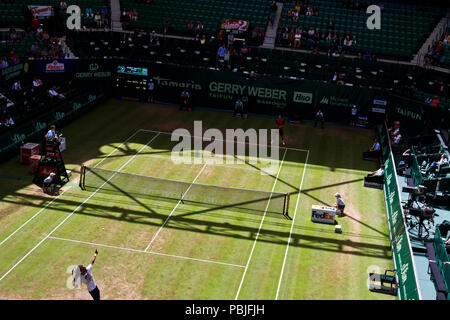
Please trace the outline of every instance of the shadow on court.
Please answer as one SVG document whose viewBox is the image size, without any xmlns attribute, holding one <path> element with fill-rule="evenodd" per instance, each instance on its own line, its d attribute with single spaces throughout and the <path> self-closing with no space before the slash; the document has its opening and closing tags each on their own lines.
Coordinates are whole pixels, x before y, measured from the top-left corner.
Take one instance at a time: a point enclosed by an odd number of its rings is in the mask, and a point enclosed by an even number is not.
<svg viewBox="0 0 450 320">
<path fill-rule="evenodd" d="M 253 241 L 258 233 L 258 226 L 249 226 L 250 223 L 258 224 L 260 220 L 255 216 L 261 216 L 264 212 L 247 212 L 249 216 L 230 223 L 222 222 L 228 219 L 233 219 L 232 211 L 228 214 L 222 212 L 220 207 L 213 207 L 195 211 L 189 210 L 184 214 L 172 215 L 165 228 L 218 236 L 231 237 L 238 239 Z M 360 239 L 358 242 L 351 239 L 333 239 L 325 237 L 302 234 L 301 231 L 320 231 L 321 234 L 335 232 L 328 230 L 314 227 L 294 226 L 294 231 L 291 235 L 291 246 L 303 248 L 311 248 L 319 250 L 330 251 L 360 256 L 375 257 L 381 257 L 385 258 L 390 256 L 390 246 L 372 243 L 375 240 L 386 240 L 387 236 L 381 237 L 343 232 L 343 235 Z M 158 208 L 152 205 L 152 211 L 125 209 L 115 206 L 86 203 L 77 211 L 77 215 L 85 215 L 91 217 L 134 223 L 157 227 L 167 218 L 167 214 L 174 206 L 177 200 L 168 200 L 159 202 Z M 266 228 L 258 239 L 258 242 L 269 243 L 285 246 L 290 232 Z M 282 227 L 289 228 L 291 221 L 282 219 L 282 215 L 271 214 L 269 219 L 264 222 L 267 227 Z M 77 207 L 80 202 L 76 200 L 70 200 L 58 198 L 52 210 L 59 211 L 63 214 L 67 214 L 67 206 Z M 221 222 L 208 221 L 195 217 L 206 215 L 222 218 Z M 35 195 L 18 195 L 19 202 L 22 197 L 39 199 L 42 197 Z M 103 201 L 110 204 L 116 201 L 106 196 Z M 21 204 L 39 207 L 31 202 Z M 166 212 L 160 214 L 157 209 Z M 98 212 L 109 212 L 109 214 L 103 214 Z M 16 200 L 5 200 L 13 203 Z M 367 242 L 359 241 L 367 238 Z M 79 198 L 85 198 L 81 194 Z M 180 207 L 180 212 L 184 211 Z"/>
</svg>

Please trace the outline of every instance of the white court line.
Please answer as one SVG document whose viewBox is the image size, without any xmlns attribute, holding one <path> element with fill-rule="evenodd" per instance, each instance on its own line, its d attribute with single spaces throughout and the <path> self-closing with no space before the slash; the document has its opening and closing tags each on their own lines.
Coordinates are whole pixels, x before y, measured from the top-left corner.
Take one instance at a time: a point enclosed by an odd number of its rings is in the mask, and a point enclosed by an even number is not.
<svg viewBox="0 0 450 320">
<path fill-rule="evenodd" d="M 12 233 L 1 242 L 0 241 L 0 246 L 8 240 L 25 226 L 32 220 L 36 217 L 46 209 L 59 198 L 67 191 L 73 187 L 71 186 L 70 186 L 48 203 L 35 214 L 19 227 Z M 94 166 L 94 168 L 98 166 L 99 165 L 110 156 L 123 145 L 125 144 L 138 133 L 142 130 L 138 130 L 118 146 L 112 150 L 109 154 Z"/>
<path fill-rule="evenodd" d="M 260 146 L 265 146 L 267 147 L 271 145 L 268 145 L 258 144 L 247 142 L 243 142 L 231 140 L 215 139 L 215 141 L 229 142 L 233 142 L 243 144 L 253 145 Z M 173 134 L 169 132 L 158 131 L 147 129 L 139 129 L 139 131 L 157 133 L 169 135 Z M 310 150 L 296 148 L 279 146 L 280 149 L 291 150 L 305 152 L 309 151 Z M 202 138 L 204 137 L 198 136 L 189 135 L 175 134 L 178 136 L 183 136 L 195 138 Z M 204 142 L 208 142 L 210 141 L 206 141 Z"/>
<path fill-rule="evenodd" d="M 297 198 L 296 205 L 293 218 L 291 225 L 289 237 L 287 244 L 287 245 L 284 258 L 280 276 L 277 290 L 275 300 L 278 300 L 279 293 L 283 276 L 285 267 L 285 265 L 288 253 L 289 246 L 291 239 L 294 224 L 297 211 L 300 197 L 306 169 L 309 156 L 309 151 L 308 151 L 305 162 L 301 181 Z"/>
<path fill-rule="evenodd" d="M 48 237 L 51 239 L 71 242 L 85 244 L 95 246 L 104 247 L 129 251 L 133 252 L 157 255 L 175 258 L 187 260 L 191 260 L 200 262 L 217 264 L 236 267 L 243 268 L 245 266 L 215 261 L 211 260 L 194 258 L 176 255 L 166 254 L 152 251 L 148 251 L 142 250 L 123 247 L 107 245 L 103 244 L 89 242 L 83 241 L 64 238 L 54 237 Z"/>
<path fill-rule="evenodd" d="M 161 227 L 158 230 L 148 245 L 144 251 L 147 251 L 155 240 L 172 215 L 182 201 L 184 197 L 189 190 L 198 178 L 205 168 L 207 164 L 205 163 L 197 175 L 184 193 L 181 198 L 165 220 Z"/>
<path fill-rule="evenodd" d="M 253 254 L 262 226 L 271 200 L 271 197 L 273 193 L 282 167 L 287 150 L 288 149 L 285 149 L 279 169 L 272 188 L 270 196 L 265 209 L 263 217 L 259 226 L 258 232 L 257 232 L 254 243 L 252 248 L 246 265 L 244 271 L 238 290 L 235 297 L 235 300 L 237 300 L 243 283 Z"/>
<path fill-rule="evenodd" d="M 129 159 L 120 167 L 116 173 L 109 178 L 87 198 L 75 209 L 60 223 L 48 234 L 34 247 L 24 256 L 10 269 L 0 278 L 0 282 L 2 280 L 13 270 L 29 255 L 37 248 L 47 239 L 66 221 L 80 208 L 88 201 L 107 183 L 131 161 L 146 147 L 156 138 L 160 135 L 156 134 L 150 141 L 139 149 L 135 155 Z"/>
</svg>

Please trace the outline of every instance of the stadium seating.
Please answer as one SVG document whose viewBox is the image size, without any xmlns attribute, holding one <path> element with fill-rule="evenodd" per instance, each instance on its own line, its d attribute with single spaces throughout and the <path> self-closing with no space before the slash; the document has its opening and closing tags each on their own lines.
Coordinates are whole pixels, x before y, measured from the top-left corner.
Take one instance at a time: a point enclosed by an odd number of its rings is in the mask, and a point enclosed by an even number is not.
<svg viewBox="0 0 450 320">
<path fill-rule="evenodd" d="M 175 0 L 154 0 L 152 4 L 141 3 L 137 3 L 133 0 L 121 0 L 121 9 L 136 9 L 139 16 L 137 21 L 132 21 L 126 28 L 132 30 L 139 28 L 152 31 L 161 32 L 163 28 L 164 21 L 168 18 L 173 29 L 173 34 L 185 34 L 189 22 L 192 21 L 195 27 L 200 21 L 204 26 L 204 32 L 211 34 L 215 34 L 220 27 L 220 20 L 227 19 L 248 20 L 253 27 L 265 29 L 267 24 L 269 12 L 270 0 L 248 0 L 244 1 L 236 0 L 212 0 L 208 1 L 196 0 L 187 1 Z"/>
<path fill-rule="evenodd" d="M 52 6 L 57 14 L 61 17 L 65 17 L 66 13 L 59 10 L 60 0 L 43 0 L 38 2 L 31 0 L 14 0 L 14 3 L 0 3 L 0 27 L 10 27 L 12 24 L 16 27 L 24 27 L 28 21 L 25 21 L 25 14 L 28 5 Z M 98 12 L 106 4 L 108 8 L 109 1 L 101 0 L 65 0 L 68 6 L 73 4 L 80 6 L 83 16 L 87 7 L 91 8 L 94 12 Z M 82 16 L 82 25 L 88 27 L 94 27 L 95 25 L 93 19 Z"/>
<path fill-rule="evenodd" d="M 328 24 L 331 18 L 335 21 L 334 28 L 340 37 L 348 33 L 357 35 L 357 44 L 350 49 L 355 53 L 368 51 L 382 57 L 395 57 L 410 60 L 436 24 L 440 16 L 439 7 L 421 6 L 404 3 L 385 2 L 382 13 L 381 30 L 367 30 L 366 23 L 368 16 L 364 10 L 342 8 L 342 1 L 321 1 L 315 0 L 310 2 L 312 6 L 317 6 L 319 10 L 319 16 L 310 16 L 300 15 L 299 20 L 295 22 L 287 16 L 289 9 L 294 9 L 295 3 L 285 3 L 279 25 L 293 25 L 300 26 L 304 29 L 317 28 L 321 31 L 324 29 L 328 31 Z M 311 44 L 307 41 L 302 41 L 303 48 L 309 48 Z M 329 47 L 329 43 L 322 41 L 321 46 L 324 49 Z"/>
</svg>

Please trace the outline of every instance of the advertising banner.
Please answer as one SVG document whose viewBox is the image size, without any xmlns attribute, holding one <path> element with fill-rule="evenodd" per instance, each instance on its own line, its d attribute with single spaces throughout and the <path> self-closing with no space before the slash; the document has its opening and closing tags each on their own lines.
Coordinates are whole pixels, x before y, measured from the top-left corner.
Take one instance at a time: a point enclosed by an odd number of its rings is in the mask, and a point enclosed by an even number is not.
<svg viewBox="0 0 450 320">
<path fill-rule="evenodd" d="M 111 63 L 106 60 L 76 60 L 74 75 L 76 79 L 90 79 L 109 78 L 112 76 Z"/>
<path fill-rule="evenodd" d="M 60 73 L 72 73 L 73 71 L 73 62 L 72 60 L 64 59 L 59 59 L 57 60 L 38 60 L 36 63 L 37 73 L 39 74 Z"/>
<path fill-rule="evenodd" d="M 0 70 L 0 79 L 3 80 L 8 80 L 14 78 L 23 74 L 24 73 L 28 72 L 29 68 L 29 66 L 28 62 L 24 62 L 26 63 L 21 63 L 4 68 Z"/>
<path fill-rule="evenodd" d="M 332 207 L 322 206 L 316 205 L 312 205 L 311 220 L 312 222 L 316 222 L 335 225 L 335 222 L 336 208 Z"/>
<path fill-rule="evenodd" d="M 221 29 L 230 30 L 247 31 L 249 26 L 249 21 L 244 20 L 230 19 L 225 19 L 221 21 Z"/>
<path fill-rule="evenodd" d="M 313 81 L 266 76 L 258 76 L 252 79 L 246 74 L 228 71 L 222 71 L 184 66 L 156 64 L 149 66 L 149 76 L 155 84 L 155 99 L 166 102 L 179 103 L 181 93 L 185 88 L 190 92 L 194 105 L 233 110 L 236 97 L 240 97 L 249 113 L 277 115 L 281 113 L 287 117 L 295 114 L 304 119 L 312 119 L 319 108 L 323 110 L 326 121 L 337 121 L 351 116 L 351 108 L 355 103 L 358 107 L 358 114 L 367 116 L 370 104 L 378 92 L 367 88 L 355 87 L 350 87 Z"/>
<path fill-rule="evenodd" d="M 49 17 L 54 15 L 54 14 L 52 6 L 31 5 L 30 5 L 28 7 L 30 11 L 33 16 L 44 17 Z"/>
<path fill-rule="evenodd" d="M 388 137 L 385 129 L 380 127 L 379 130 L 380 141 L 382 144 L 383 159 L 385 159 L 385 173 L 384 194 L 386 207 L 390 241 L 393 255 L 394 269 L 397 270 L 398 284 L 398 295 L 401 300 L 419 300 L 419 290 L 414 267 L 413 254 L 404 220 L 402 206 L 395 165 L 394 160 L 389 145 Z"/>
</svg>

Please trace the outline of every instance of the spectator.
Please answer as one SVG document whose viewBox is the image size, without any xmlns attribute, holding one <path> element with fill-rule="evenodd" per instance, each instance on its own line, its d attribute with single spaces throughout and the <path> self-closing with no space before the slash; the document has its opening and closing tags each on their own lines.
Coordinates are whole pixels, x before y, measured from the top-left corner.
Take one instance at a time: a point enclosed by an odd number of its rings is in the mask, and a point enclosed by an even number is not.
<svg viewBox="0 0 450 320">
<path fill-rule="evenodd" d="M 43 84 L 43 83 L 38 76 L 36 76 L 33 81 L 32 83 L 33 87 L 37 88 L 38 87 L 42 86 Z"/>
<path fill-rule="evenodd" d="M 65 97 L 65 96 L 57 92 L 56 89 L 57 89 L 55 85 L 53 87 L 48 90 L 48 94 L 51 98 L 55 98 L 64 99 Z"/>
<path fill-rule="evenodd" d="M 353 41 L 354 40 L 350 39 L 350 35 L 346 35 L 346 36 L 343 42 L 344 51 L 345 53 L 349 53 L 350 51 L 351 46 L 352 46 Z"/>
<path fill-rule="evenodd" d="M 31 24 L 33 29 L 36 30 L 41 24 L 37 16 L 35 15 L 32 20 Z"/>
<path fill-rule="evenodd" d="M 190 93 L 185 89 L 181 94 L 181 97 L 180 110 L 188 110 L 189 108 L 190 97 Z"/>
<path fill-rule="evenodd" d="M 21 85 L 20 80 L 17 80 L 17 81 L 13 83 L 12 88 L 12 90 L 17 91 L 21 91 L 22 89 Z"/>
<path fill-rule="evenodd" d="M 294 41 L 294 48 L 300 48 L 301 46 L 301 39 L 302 35 L 301 32 L 301 28 L 299 31 L 298 28 L 296 34 L 295 32 Z"/>
<path fill-rule="evenodd" d="M 376 158 L 378 159 L 381 154 L 381 149 L 380 144 L 377 138 L 375 138 L 372 147 L 365 153 L 364 158 Z"/>
<path fill-rule="evenodd" d="M 351 110 L 351 117 L 350 126 L 356 126 L 357 120 L 357 106 L 355 105 L 354 104 Z"/>
<path fill-rule="evenodd" d="M 196 28 L 196 32 L 201 35 L 203 33 L 204 27 L 202 23 L 203 22 L 199 22 Z"/>
<path fill-rule="evenodd" d="M 239 117 L 244 116 L 244 107 L 243 102 L 242 102 L 240 97 L 238 97 L 235 103 L 234 111 L 233 116 L 234 117 Z"/>
<path fill-rule="evenodd" d="M 92 8 L 88 7 L 87 7 L 85 11 L 86 15 L 86 17 L 92 18 L 94 15 Z M 124 10 L 126 13 L 125 9 Z"/>
<path fill-rule="evenodd" d="M 224 60 L 225 55 L 227 51 L 224 44 L 222 44 L 219 48 L 217 54 L 217 59 L 220 60 Z"/>
<path fill-rule="evenodd" d="M 435 107 L 437 107 L 438 106 L 440 101 L 439 102 L 438 96 L 434 96 L 433 100 L 431 101 L 430 106 Z"/>
<path fill-rule="evenodd" d="M 234 41 L 234 37 L 231 31 L 230 31 L 227 38 L 228 48 L 229 49 L 231 50 L 233 46 Z"/>
<path fill-rule="evenodd" d="M 11 116 L 10 115 L 6 115 L 5 118 L 3 125 L 7 127 L 15 126 L 13 125 L 15 124 Z"/>
<path fill-rule="evenodd" d="M 194 34 L 194 25 L 192 21 L 190 21 L 187 26 L 187 32 L 192 35 Z"/>
<path fill-rule="evenodd" d="M 338 79 L 338 75 L 339 76 L 337 71 L 335 71 L 330 81 L 333 83 L 337 83 Z"/>
<path fill-rule="evenodd" d="M 402 137 L 400 133 L 401 132 L 396 132 L 398 133 L 394 134 L 393 138 L 393 142 L 396 146 L 399 145 L 400 142 Z"/>
<path fill-rule="evenodd" d="M 17 32 L 13 25 L 12 25 L 8 32 L 7 36 L 8 40 L 15 41 L 19 41 Z"/>
<path fill-rule="evenodd" d="M 273 27 L 276 15 L 278 8 L 278 7 L 275 1 L 272 1 L 270 7 L 270 13 L 269 20 L 272 26 Z"/>
<path fill-rule="evenodd" d="M 365 177 L 364 181 L 367 182 L 372 182 L 382 184 L 384 181 L 385 166 L 383 165 L 381 165 L 379 169 L 375 171 L 370 173 Z"/>
<path fill-rule="evenodd" d="M 408 149 L 404 151 L 402 155 L 402 159 L 399 163 L 397 167 L 398 171 L 400 171 L 411 166 L 414 157 L 411 150 L 412 149 Z"/>
<path fill-rule="evenodd" d="M 155 87 L 154 83 L 152 79 L 150 79 L 148 83 L 148 101 L 149 103 L 153 103 L 154 95 L 154 91 Z"/>
<path fill-rule="evenodd" d="M 170 22 L 168 18 L 167 17 L 163 25 L 163 34 L 166 35 L 168 33 L 171 26 Z"/>
<path fill-rule="evenodd" d="M 1 69 L 6 68 L 9 66 L 9 65 L 6 58 L 2 58 L 0 65 L 0 67 Z"/>
<path fill-rule="evenodd" d="M 447 154 L 443 153 L 437 161 L 433 161 L 427 171 L 429 173 L 435 173 L 439 170 L 442 165 L 449 163 L 447 156 Z"/>
<path fill-rule="evenodd" d="M 134 10 L 133 8 L 132 13 L 132 21 L 137 21 L 138 19 L 138 13 L 135 8 Z"/>
<path fill-rule="evenodd" d="M 67 5 L 67 4 L 64 0 L 60 2 L 60 9 L 62 10 L 66 10 L 68 6 Z"/>
<path fill-rule="evenodd" d="M 321 123 L 321 127 L 323 130 L 324 126 L 324 117 L 323 113 L 320 108 L 315 116 L 314 128 L 315 127 L 317 126 L 317 122 L 320 122 Z"/>
</svg>

